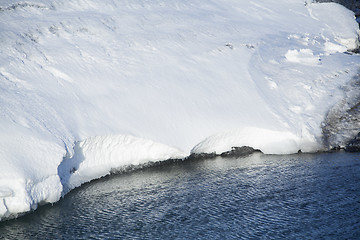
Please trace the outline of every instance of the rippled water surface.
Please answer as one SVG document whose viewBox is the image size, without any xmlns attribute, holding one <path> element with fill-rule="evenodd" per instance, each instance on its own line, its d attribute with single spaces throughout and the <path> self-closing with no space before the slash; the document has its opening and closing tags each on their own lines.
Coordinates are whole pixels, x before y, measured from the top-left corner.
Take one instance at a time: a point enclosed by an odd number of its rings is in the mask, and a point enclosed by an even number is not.
<svg viewBox="0 0 360 240">
<path fill-rule="evenodd" d="M 104 178 L 85 185 L 71 192 L 57 204 L 40 207 L 37 211 L 17 219 L 0 223 L 0 238 L 8 239 L 360 239 L 360 153 L 310 154 L 305 154 L 286 156 L 267 156 L 258 154 L 245 158 L 220 158 L 172 163 Z"/>
</svg>

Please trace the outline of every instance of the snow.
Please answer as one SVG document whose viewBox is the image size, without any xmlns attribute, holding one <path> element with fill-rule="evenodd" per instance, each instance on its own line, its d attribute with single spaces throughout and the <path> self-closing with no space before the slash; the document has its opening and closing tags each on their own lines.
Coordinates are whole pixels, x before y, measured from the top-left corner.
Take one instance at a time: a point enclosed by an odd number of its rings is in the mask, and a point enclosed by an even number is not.
<svg viewBox="0 0 360 240">
<path fill-rule="evenodd" d="M 205 153 L 222 153 L 230 150 L 228 146 L 245 146 L 249 145 L 255 149 L 261 149 L 262 152 L 266 154 L 283 154 L 294 153 L 300 150 L 307 152 L 313 152 L 320 148 L 309 133 L 303 133 L 303 137 L 300 139 L 293 133 L 286 131 L 275 131 L 252 127 L 248 127 L 246 128 L 238 129 L 213 135 L 209 137 L 194 147 L 191 152 L 196 154 Z"/>
<path fill-rule="evenodd" d="M 329 42 L 326 42 L 324 45 L 324 49 L 326 53 L 331 54 L 333 54 L 338 52 L 342 53 L 347 51 L 347 48 L 343 45 L 341 45 Z"/>
<path fill-rule="evenodd" d="M 221 153 L 237 146 L 245 145 L 260 149 L 265 153 L 282 154 L 294 153 L 298 151 L 309 152 L 325 149 L 321 126 L 329 110 L 346 96 L 343 89 L 357 73 L 360 65 L 359 56 L 343 53 L 359 46 L 359 29 L 352 12 L 334 2 L 317 4 L 301 0 L 260 0 L 256 1 L 224 0 L 147 1 L 43 0 L 21 2 L 4 0 L 0 3 L 0 177 L 0 219 L 12 217 L 36 208 L 39 204 L 56 202 L 67 192 L 83 183 L 108 174 L 114 170 L 175 158 L 183 158 L 192 153 L 212 152 Z"/>
<path fill-rule="evenodd" d="M 310 49 L 302 49 L 298 50 L 294 49 L 296 50 L 288 50 L 288 51 L 285 55 L 286 59 L 290 62 L 296 63 L 313 65 L 320 64 L 320 58 L 318 55 L 314 55 L 312 50 Z"/>
<path fill-rule="evenodd" d="M 59 175 L 61 177 L 64 188 L 64 195 L 68 191 L 84 183 L 100 177 L 105 176 L 115 170 L 118 171 L 125 167 L 142 165 L 164 160 L 175 159 L 184 159 L 187 154 L 175 148 L 148 140 L 131 136 L 116 135 L 114 136 L 103 136 L 91 137 L 83 141 L 79 142 L 75 145 L 75 154 L 71 157 L 66 158 L 60 165 L 58 169 Z"/>
</svg>

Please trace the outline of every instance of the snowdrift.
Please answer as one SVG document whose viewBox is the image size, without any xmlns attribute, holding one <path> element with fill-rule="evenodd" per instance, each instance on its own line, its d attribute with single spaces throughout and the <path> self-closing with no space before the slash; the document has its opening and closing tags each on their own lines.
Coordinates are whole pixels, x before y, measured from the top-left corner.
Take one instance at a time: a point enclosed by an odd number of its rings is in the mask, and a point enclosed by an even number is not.
<svg viewBox="0 0 360 240">
<path fill-rule="evenodd" d="M 316 4 L 302 0 L 252 1 L 228 0 L 142 1 L 49 0 L 26 1 L 2 0 L 0 6 L 0 217 L 4 219 L 35 209 L 39 204 L 57 202 L 63 194 L 85 182 L 108 174 L 114 169 L 187 156 L 191 153 L 219 153 L 244 145 L 261 149 L 264 153 L 285 154 L 326 149 L 322 137 L 322 124 L 329 109 L 344 98 L 343 88 L 359 70 L 359 56 L 348 53 L 359 47 L 358 26 L 352 12 L 337 4 L 331 3 Z"/>
</svg>

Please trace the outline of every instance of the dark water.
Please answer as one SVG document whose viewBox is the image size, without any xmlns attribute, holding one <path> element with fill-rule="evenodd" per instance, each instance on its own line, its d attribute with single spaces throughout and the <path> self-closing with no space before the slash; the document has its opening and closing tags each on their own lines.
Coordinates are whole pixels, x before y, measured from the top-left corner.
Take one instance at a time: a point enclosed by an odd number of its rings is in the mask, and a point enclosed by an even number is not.
<svg viewBox="0 0 360 240">
<path fill-rule="evenodd" d="M 18 219 L 0 223 L 0 238 L 7 239 L 360 239 L 360 153 L 335 153 L 309 155 L 305 154 L 286 156 L 267 156 L 258 154 L 247 158 L 229 159 L 221 158 L 183 162 L 148 168 L 127 174 L 115 175 L 92 182 L 71 192 L 57 204 L 44 206 L 32 213 Z"/>
</svg>

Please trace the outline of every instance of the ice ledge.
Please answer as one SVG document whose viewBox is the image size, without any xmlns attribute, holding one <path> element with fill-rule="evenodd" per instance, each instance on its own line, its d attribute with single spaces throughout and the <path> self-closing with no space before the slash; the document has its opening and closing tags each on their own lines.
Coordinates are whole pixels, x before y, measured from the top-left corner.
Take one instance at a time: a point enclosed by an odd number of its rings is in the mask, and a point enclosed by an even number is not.
<svg viewBox="0 0 360 240">
<path fill-rule="evenodd" d="M 63 195 L 72 189 L 77 187 L 86 182 L 103 177 L 115 170 L 119 170 L 131 166 L 135 166 L 172 159 L 181 159 L 186 158 L 187 154 L 176 148 L 149 140 L 128 135 L 111 135 L 107 136 L 101 136 L 91 137 L 85 140 L 76 143 L 74 149 L 74 155 L 64 159 L 57 169 L 63 186 Z"/>
<path fill-rule="evenodd" d="M 193 156 L 207 156 L 211 155 L 238 156 L 248 155 L 260 151 L 266 154 L 289 154 L 296 153 L 300 150 L 304 152 L 313 152 L 319 150 L 320 146 L 313 136 L 304 131 L 300 137 L 288 131 L 277 131 L 252 127 L 249 127 L 220 133 L 208 137 L 193 148 L 190 155 L 176 148 L 149 140 L 128 135 L 112 135 L 91 137 L 75 143 L 73 156 L 65 156 L 57 169 L 57 175 L 51 175 L 35 182 L 25 177 L 11 180 L 7 179 L 10 187 L 0 187 L 0 220 L 16 217 L 32 210 L 44 203 L 54 203 L 71 190 L 87 182 L 110 174 L 115 171 L 125 170 L 132 166 L 137 167 L 173 159 L 191 160 Z"/>
<path fill-rule="evenodd" d="M 98 136 L 88 138 L 82 141 L 76 142 L 72 156 L 65 156 L 57 167 L 57 173 L 55 165 L 48 166 L 43 162 L 46 157 L 50 158 L 60 157 L 59 151 L 50 151 L 58 148 L 43 142 L 35 141 L 31 138 L 23 138 L 23 146 L 30 143 L 39 144 L 38 148 L 33 157 L 39 160 L 36 171 L 24 166 L 28 171 L 26 174 L 18 171 L 10 172 L 0 178 L 0 221 L 15 218 L 35 209 L 40 205 L 48 203 L 55 203 L 68 192 L 86 182 L 106 176 L 115 170 L 127 169 L 130 166 L 140 166 L 170 159 L 182 159 L 189 155 L 179 149 L 149 140 L 126 135 L 112 135 L 108 136 Z M 20 152 L 17 157 L 26 156 L 26 153 L 20 156 Z"/>
<path fill-rule="evenodd" d="M 194 147 L 191 151 L 192 154 L 213 153 L 219 154 L 230 151 L 235 147 L 248 146 L 252 147 L 252 148 L 261 150 L 264 154 L 289 154 L 296 153 L 300 150 L 304 152 L 314 152 L 320 149 L 320 146 L 314 137 L 304 130 L 302 136 L 298 136 L 288 131 L 277 131 L 252 127 L 248 127 L 231 131 L 219 133 L 211 136 L 207 138 Z"/>
<path fill-rule="evenodd" d="M 60 199 L 62 186 L 61 187 L 60 181 L 58 175 L 53 175 L 39 181 L 35 181 L 25 177 L 19 177 L 11 179 L 6 179 L 6 188 L 4 184 L 4 180 L 1 181 L 0 192 L 0 221 L 3 220 L 15 218 L 35 209 L 40 205 L 48 203 L 55 203 Z"/>
</svg>

